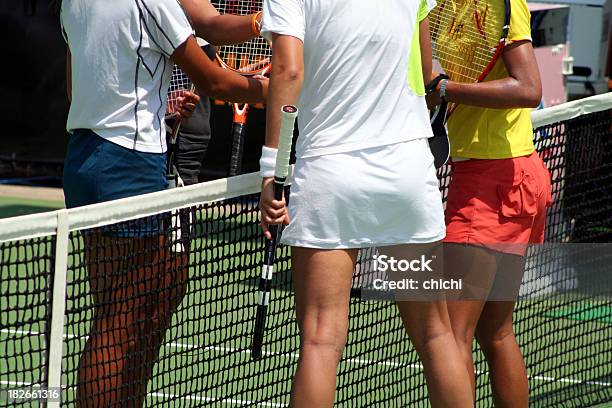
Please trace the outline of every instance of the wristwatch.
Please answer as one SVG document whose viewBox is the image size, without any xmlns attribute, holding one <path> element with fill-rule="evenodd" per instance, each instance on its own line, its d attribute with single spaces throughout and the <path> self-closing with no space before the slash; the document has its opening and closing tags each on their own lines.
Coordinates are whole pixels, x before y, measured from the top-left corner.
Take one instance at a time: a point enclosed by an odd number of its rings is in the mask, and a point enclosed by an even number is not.
<svg viewBox="0 0 612 408">
<path fill-rule="evenodd" d="M 440 89 L 439 91 L 440 97 L 443 102 L 447 102 L 446 97 L 446 88 L 449 80 L 447 79 L 442 79 L 440 82 Z"/>
<path fill-rule="evenodd" d="M 446 94 L 446 88 L 448 81 L 449 77 L 444 74 L 440 74 L 429 83 L 425 87 L 427 95 L 435 91 L 436 91 L 438 85 L 440 82 L 440 95 L 441 101 L 446 102 L 445 98 Z"/>
</svg>

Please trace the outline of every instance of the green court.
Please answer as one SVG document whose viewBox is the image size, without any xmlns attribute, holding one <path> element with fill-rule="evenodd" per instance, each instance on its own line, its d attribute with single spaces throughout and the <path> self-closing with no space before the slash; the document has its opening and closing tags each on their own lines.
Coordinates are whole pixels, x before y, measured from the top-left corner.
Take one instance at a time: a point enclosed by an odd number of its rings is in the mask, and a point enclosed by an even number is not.
<svg viewBox="0 0 612 408">
<path fill-rule="evenodd" d="M 259 235 L 248 210 L 245 214 L 198 222 L 192 247 L 189 288 L 166 336 L 149 388 L 147 406 L 189 407 L 202 406 L 253 406 L 276 407 L 287 406 L 291 380 L 297 360 L 298 342 L 286 252 L 280 253 L 282 270 L 277 273 L 265 339 L 265 357 L 259 362 L 252 362 L 249 350 L 256 306 L 258 267 L 261 261 L 261 241 L 241 238 Z M 594 304 L 595 314 L 567 314 L 574 294 L 555 298 L 530 300 L 520 303 L 516 315 L 516 330 L 529 368 L 532 407 L 584 407 L 612 399 L 612 326 L 596 302 L 585 300 L 580 305 Z M 339 372 L 337 406 L 356 407 L 376 406 L 427 407 L 428 403 L 422 367 L 405 334 L 394 305 L 385 301 L 364 301 L 356 299 L 352 300 L 349 340 Z M 44 270 L 49 267 L 39 256 L 49 249 L 48 244 L 40 243 L 22 249 L 1 251 L 3 259 L 30 259 L 28 266 L 2 267 L 1 301 L 2 325 L 0 341 L 4 361 L 0 373 L 2 387 L 32 384 L 44 378 L 46 310 L 46 291 L 50 282 Z M 78 360 L 88 335 L 92 316 L 92 304 L 87 281 L 87 269 L 82 266 L 82 240 L 72 239 L 71 262 L 69 266 L 62 368 L 63 400 L 67 407 L 74 398 Z M 479 408 L 492 406 L 488 391 L 487 368 L 477 351 Z"/>
<path fill-rule="evenodd" d="M 20 197 L 0 196 L 0 218 L 5 218 L 31 214 L 55 210 L 64 207 L 63 202 L 59 201 L 32 199 Z"/>
</svg>

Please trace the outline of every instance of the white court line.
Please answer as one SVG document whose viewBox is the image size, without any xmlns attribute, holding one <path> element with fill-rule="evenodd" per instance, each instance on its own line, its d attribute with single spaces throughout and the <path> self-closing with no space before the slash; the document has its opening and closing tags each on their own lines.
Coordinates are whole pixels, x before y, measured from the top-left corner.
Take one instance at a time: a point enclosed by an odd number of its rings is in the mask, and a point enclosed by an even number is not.
<svg viewBox="0 0 612 408">
<path fill-rule="evenodd" d="M 244 400 L 228 399 L 223 399 L 208 397 L 203 397 L 195 395 L 189 395 L 185 396 L 176 394 L 162 393 L 149 393 L 147 397 L 152 397 L 161 399 L 172 398 L 177 398 L 201 402 L 212 402 L 243 406 L 243 405 L 247 404 L 253 404 L 253 401 Z M 275 407 L 285 407 L 288 405 L 277 403 L 263 402 L 265 403 L 259 403 L 258 406 Z"/>
<path fill-rule="evenodd" d="M 545 382 L 554 382 L 570 384 L 578 384 L 593 385 L 605 387 L 612 387 L 612 382 L 591 381 L 587 381 L 571 378 L 560 378 L 538 375 L 528 375 L 528 379 Z M 210 350 L 235 353 L 244 353 L 251 354 L 250 350 L 211 346 L 202 346 L 186 343 L 170 342 L 161 346 L 194 350 L 200 349 L 206 351 Z M 422 364 L 404 364 L 392 361 L 376 361 L 372 360 L 351 358 L 342 361 L 349 363 L 361 365 L 377 365 L 397 367 L 406 367 L 412 369 L 424 370 Z M 39 336 L 44 334 L 39 332 L 7 329 L 1 329 L 0 333 L 16 334 L 27 336 Z M 277 356 L 297 360 L 299 354 L 295 353 L 277 353 L 264 351 L 263 354 L 267 356 Z M 78 338 L 87 339 L 87 336 L 68 335 L 64 333 L 64 338 Z M 475 371 L 480 375 L 488 374 L 488 371 Z"/>
<path fill-rule="evenodd" d="M 33 383 L 14 381 L 0 381 L 0 385 L 13 386 L 21 387 L 24 386 L 38 388 L 40 388 L 41 385 L 37 383 Z"/>
</svg>

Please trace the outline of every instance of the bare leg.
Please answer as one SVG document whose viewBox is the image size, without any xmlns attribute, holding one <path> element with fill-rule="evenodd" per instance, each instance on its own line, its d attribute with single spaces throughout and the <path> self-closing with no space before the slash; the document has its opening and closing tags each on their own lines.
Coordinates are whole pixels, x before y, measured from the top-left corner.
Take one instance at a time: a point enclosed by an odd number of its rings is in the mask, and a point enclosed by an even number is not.
<svg viewBox="0 0 612 408">
<path fill-rule="evenodd" d="M 349 301 L 353 270 L 358 250 L 321 250 L 292 247 L 293 282 L 296 302 L 296 309 L 301 341 L 298 365 L 292 388 L 291 407 L 324 408 L 333 407 L 336 385 L 336 370 L 347 340 Z"/>
<path fill-rule="evenodd" d="M 473 400 L 468 376 L 453 334 L 445 300 L 432 300 L 430 301 L 398 301 L 397 305 L 407 332 L 423 364 L 431 405 L 435 408 L 443 407 L 464 408 L 473 408 Z M 405 245 L 381 248 L 380 252 L 400 260 L 418 259 L 423 254 L 427 254 L 440 248 L 440 243 L 417 245 Z"/>
<path fill-rule="evenodd" d="M 94 301 L 93 327 L 79 363 L 77 399 L 79 407 L 141 407 L 144 401 L 147 383 L 152 371 L 166 329 L 185 292 L 187 279 L 186 254 L 174 254 L 164 247 L 162 237 L 120 238 L 98 234 L 88 236 L 85 240 L 90 283 Z"/>
<path fill-rule="evenodd" d="M 476 337 L 486 357 L 489 366 L 492 391 L 495 406 L 499 408 L 528 408 L 529 388 L 526 369 L 522 354 L 513 331 L 512 321 L 515 302 L 511 301 L 492 301 L 486 303 L 476 330 Z M 505 276 L 519 276 L 515 271 L 524 270 L 524 258 L 511 255 L 504 255 L 500 262 L 499 273 Z M 514 288 L 518 292 L 519 285 L 514 284 Z"/>
<path fill-rule="evenodd" d="M 528 395 L 527 377 L 524 363 L 512 329 L 512 314 L 515 301 L 489 301 L 481 292 L 473 300 L 449 301 L 448 307 L 454 334 L 470 377 L 473 391 L 475 396 L 475 377 L 472 353 L 473 339 L 476 337 L 488 361 L 493 392 L 496 407 L 527 407 Z M 506 297 L 511 297 L 511 292 L 518 293 L 521 272 L 524 268 L 524 258 L 493 251 L 485 248 L 458 244 L 445 244 L 445 263 L 451 277 L 459 274 L 480 289 L 490 287 L 496 295 L 502 293 Z M 498 290 L 501 284 L 503 291 Z"/>
<path fill-rule="evenodd" d="M 472 393 L 475 401 L 475 372 L 472 351 L 476 327 L 484 306 L 488 292 L 494 279 L 497 263 L 495 255 L 490 251 L 478 247 L 460 244 L 444 243 L 445 270 L 449 277 L 462 278 L 466 284 L 465 297 L 473 300 L 466 300 L 448 301 L 449 314 L 454 335 L 463 361 L 470 380 Z"/>
</svg>

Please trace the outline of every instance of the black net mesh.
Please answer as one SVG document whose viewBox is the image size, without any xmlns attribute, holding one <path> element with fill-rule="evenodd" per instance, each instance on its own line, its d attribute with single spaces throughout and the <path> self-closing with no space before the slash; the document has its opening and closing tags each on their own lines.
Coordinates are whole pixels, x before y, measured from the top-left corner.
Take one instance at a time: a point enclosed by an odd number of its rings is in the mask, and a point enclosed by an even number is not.
<svg viewBox="0 0 612 408">
<path fill-rule="evenodd" d="M 273 407 L 288 406 L 291 381 L 297 362 L 299 344 L 291 284 L 289 248 L 280 246 L 264 342 L 264 358 L 254 363 L 250 353 L 264 240 L 258 225 L 258 194 L 250 194 L 120 223 L 70 233 L 62 373 L 62 406 L 106 406 L 258 406 Z M 574 282 L 612 282 L 609 270 L 592 270 L 590 276 L 555 274 L 562 277 L 553 282 L 541 271 L 556 268 L 549 255 L 533 252 L 528 259 L 524 290 L 554 292 L 556 296 L 523 296 L 515 311 L 515 327 L 529 370 L 531 407 L 584 407 L 612 400 L 612 301 L 606 291 L 588 297 L 575 290 L 558 290 L 558 286 L 581 287 Z M 558 243 L 612 242 L 612 163 L 611 114 L 610 110 L 536 129 L 536 146 L 552 172 L 555 203 L 550 212 L 546 241 Z M 338 374 L 337 405 L 344 407 L 429 407 L 422 366 L 407 337 L 393 303 L 361 300 L 357 288 L 351 301 L 349 339 Z M 0 386 L 4 388 L 46 383 L 45 334 L 50 311 L 54 239 L 48 237 L 0 244 L 1 279 Z M 493 407 L 483 354 L 475 346 L 478 407 Z M 355 282 L 368 268 L 372 250 L 361 251 Z M 447 167 L 440 171 L 442 189 L 445 197 L 451 171 Z M 589 260 L 584 251 L 573 255 Z M 12 406 L 2 399 L 0 406 Z"/>
<path fill-rule="evenodd" d="M 43 387 L 47 384 L 49 328 L 52 297 L 51 291 L 54 273 L 54 256 L 55 236 L 49 236 L 17 241 L 0 243 L 0 390 L 7 388 L 36 387 Z M 7 395 L 0 392 L 0 404 L 4 405 L 7 401 Z M 19 406 L 38 406 L 38 403 L 25 403 Z"/>
</svg>

